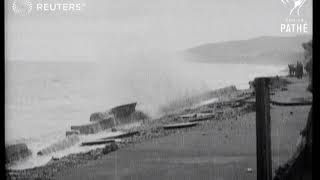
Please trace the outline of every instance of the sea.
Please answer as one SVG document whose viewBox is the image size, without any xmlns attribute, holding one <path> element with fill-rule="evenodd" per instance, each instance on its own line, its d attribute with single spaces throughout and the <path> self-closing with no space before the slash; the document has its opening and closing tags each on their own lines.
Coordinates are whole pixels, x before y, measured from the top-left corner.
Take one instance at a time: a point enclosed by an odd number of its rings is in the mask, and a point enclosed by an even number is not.
<svg viewBox="0 0 320 180">
<path fill-rule="evenodd" d="M 71 153 L 84 152 L 99 146 L 81 147 L 80 143 L 85 140 L 114 135 L 118 132 L 106 131 L 92 136 L 82 136 L 80 141 L 71 147 L 43 156 L 37 156 L 38 151 L 51 145 L 62 141 L 66 138 L 65 133 L 73 125 L 88 124 L 91 113 L 105 111 L 115 106 L 133 102 L 137 102 L 137 109 L 143 111 L 153 118 L 161 116 L 160 108 L 173 101 L 227 86 L 234 85 L 239 89 L 249 88 L 249 81 L 258 76 L 281 75 L 286 74 L 286 65 L 260 64 L 203 63 L 187 58 L 185 53 L 173 53 L 133 54 L 110 58 L 102 58 L 98 60 L 50 60 L 5 60 L 5 140 L 6 144 L 25 142 L 32 152 L 32 156 L 24 160 L 15 163 L 10 166 L 11 169 L 26 169 L 46 164 L 53 157 L 62 157 Z M 128 128 L 140 125 L 138 124 L 131 124 Z"/>
</svg>

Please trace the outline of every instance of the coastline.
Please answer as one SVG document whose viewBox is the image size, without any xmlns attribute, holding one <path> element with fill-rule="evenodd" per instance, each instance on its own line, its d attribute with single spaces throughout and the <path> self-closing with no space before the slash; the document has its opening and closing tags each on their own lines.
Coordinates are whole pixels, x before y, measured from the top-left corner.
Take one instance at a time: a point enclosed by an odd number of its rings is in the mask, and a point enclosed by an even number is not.
<svg viewBox="0 0 320 180">
<path fill-rule="evenodd" d="M 45 165 L 43 166 L 22 170 L 7 170 L 7 179 L 21 179 L 30 178 L 34 179 L 38 178 L 45 179 L 51 179 L 55 178 L 62 172 L 85 166 L 86 164 L 94 162 L 105 157 L 110 153 L 114 151 L 135 147 L 142 143 L 151 142 L 156 139 L 164 137 L 170 137 L 180 133 L 184 133 L 192 131 L 205 131 L 216 125 L 217 123 L 226 122 L 231 119 L 240 119 L 255 111 L 254 103 L 244 100 L 254 100 L 255 97 L 250 89 L 229 91 L 224 92 L 218 89 L 215 94 L 218 96 L 218 101 L 193 108 L 186 109 L 176 113 L 164 116 L 158 119 L 155 119 L 143 122 L 141 126 L 131 130 L 140 132 L 134 136 L 122 138 L 122 142 L 110 145 L 107 145 L 103 148 L 98 148 L 85 153 L 70 154 L 70 155 L 57 159 L 53 159 Z M 180 116 L 185 114 L 200 113 L 209 113 L 216 115 L 215 116 L 206 120 L 199 122 L 197 126 L 183 129 L 164 130 L 162 126 L 169 123 L 187 122 L 182 118 L 177 118 Z M 284 81 L 279 81 L 276 87 L 272 87 L 272 91 L 276 91 L 275 97 L 282 93 L 281 89 L 287 85 Z M 218 133 L 228 127 L 220 126 L 217 129 Z M 285 77 L 280 77 L 280 79 L 288 79 Z M 229 136 L 227 133 L 225 136 Z"/>
</svg>

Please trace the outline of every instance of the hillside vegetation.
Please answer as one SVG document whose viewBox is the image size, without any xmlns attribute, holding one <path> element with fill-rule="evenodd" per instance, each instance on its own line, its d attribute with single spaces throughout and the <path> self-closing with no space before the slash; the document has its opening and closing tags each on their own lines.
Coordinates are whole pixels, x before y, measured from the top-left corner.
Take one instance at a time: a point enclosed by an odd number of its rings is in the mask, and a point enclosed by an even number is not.
<svg viewBox="0 0 320 180">
<path fill-rule="evenodd" d="M 304 36 L 282 37 L 275 37 L 267 36 L 246 40 L 232 41 L 217 43 L 211 43 L 198 46 L 187 50 L 188 56 L 194 61 L 206 62 L 219 63 L 239 63 L 262 64 L 284 64 L 295 63 L 298 61 L 303 61 L 304 57 L 304 48 L 300 45 L 312 39 L 311 35 L 302 35 Z"/>
</svg>

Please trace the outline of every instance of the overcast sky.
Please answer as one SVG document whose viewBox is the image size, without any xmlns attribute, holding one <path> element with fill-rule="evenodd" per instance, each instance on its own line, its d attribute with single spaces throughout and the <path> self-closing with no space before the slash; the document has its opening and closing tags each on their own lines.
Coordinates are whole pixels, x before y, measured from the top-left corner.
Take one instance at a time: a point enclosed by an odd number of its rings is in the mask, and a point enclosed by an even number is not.
<svg viewBox="0 0 320 180">
<path fill-rule="evenodd" d="M 180 50 L 206 43 L 250 38 L 260 36 L 284 36 L 291 35 L 280 32 L 280 24 L 289 14 L 289 9 L 282 4 L 281 0 L 164 0 L 69 0 L 69 2 L 84 2 L 87 6 L 76 14 L 62 14 L 56 11 L 49 14 L 32 12 L 26 16 L 21 16 L 13 14 L 11 7 L 13 0 L 6 0 L 7 7 L 6 12 L 6 59 L 39 60 L 62 60 L 75 58 L 84 59 L 100 59 L 114 54 L 134 52 L 171 51 Z M 311 23 L 312 0 L 307 0 L 301 10 L 301 15 Z M 31 0 L 32 4 L 39 1 Z"/>
</svg>

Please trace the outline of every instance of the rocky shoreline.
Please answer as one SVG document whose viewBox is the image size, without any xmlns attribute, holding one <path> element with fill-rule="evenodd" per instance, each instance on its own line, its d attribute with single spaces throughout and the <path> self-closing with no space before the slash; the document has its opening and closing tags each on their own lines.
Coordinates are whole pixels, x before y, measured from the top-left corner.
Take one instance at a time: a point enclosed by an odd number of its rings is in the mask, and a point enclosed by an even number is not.
<svg viewBox="0 0 320 180">
<path fill-rule="evenodd" d="M 224 88 L 219 90 L 215 91 L 215 95 L 219 98 L 217 102 L 212 103 L 195 108 L 185 109 L 170 115 L 166 115 L 158 119 L 144 121 L 142 125 L 136 128 L 131 130 L 140 132 L 130 137 L 122 138 L 120 142 L 108 144 L 104 147 L 95 149 L 88 152 L 82 153 L 71 154 L 67 156 L 57 159 L 54 158 L 44 166 L 21 170 L 8 170 L 6 174 L 7 179 L 53 179 L 59 171 L 69 168 L 75 168 L 77 167 L 98 159 L 109 153 L 118 149 L 125 148 L 129 146 L 136 146 L 140 143 L 161 137 L 166 136 L 183 131 L 184 132 L 196 129 L 200 129 L 204 128 L 214 121 L 221 121 L 241 116 L 250 112 L 255 111 L 255 104 L 251 101 L 246 101 L 255 98 L 254 94 L 251 89 L 241 90 L 237 90 L 233 88 Z M 180 129 L 164 130 L 162 126 L 166 124 L 173 123 L 185 122 L 189 121 L 181 117 L 181 115 L 194 113 L 200 113 L 213 114 L 214 116 L 201 122 L 199 122 L 197 126 Z M 286 86 L 287 82 L 279 77 L 272 78 L 271 89 L 280 89 Z"/>
</svg>

